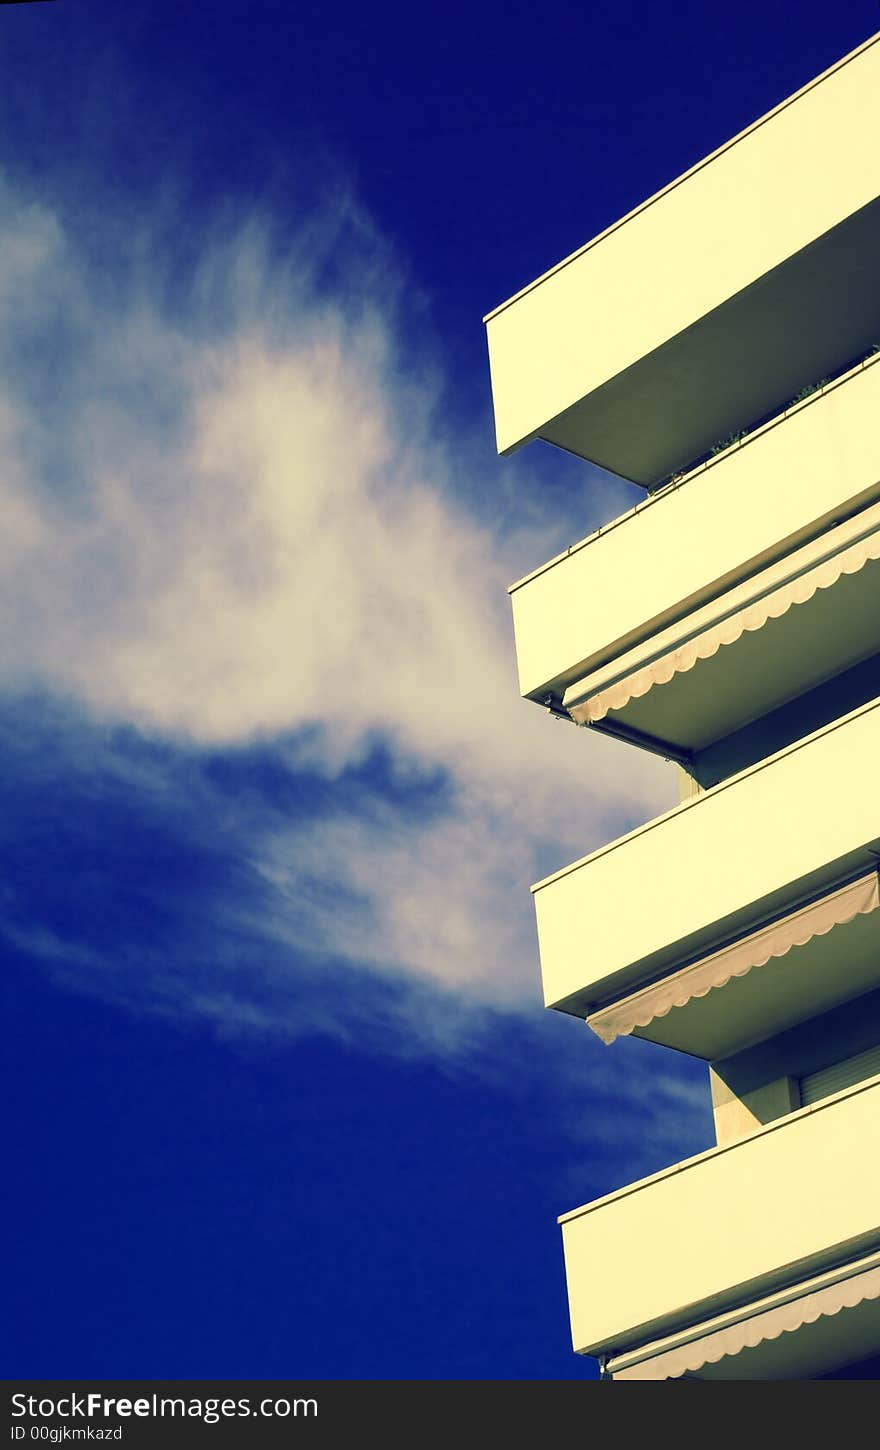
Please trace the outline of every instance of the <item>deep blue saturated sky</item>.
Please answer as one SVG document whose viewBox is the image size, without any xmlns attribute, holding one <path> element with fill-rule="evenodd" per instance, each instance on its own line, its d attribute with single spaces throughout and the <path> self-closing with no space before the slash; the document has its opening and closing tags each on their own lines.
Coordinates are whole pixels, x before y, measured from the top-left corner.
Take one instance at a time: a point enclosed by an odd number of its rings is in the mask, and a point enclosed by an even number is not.
<svg viewBox="0 0 880 1450">
<path fill-rule="evenodd" d="M 705 1067 L 632 1041 L 607 1049 L 541 1007 L 528 883 L 667 807 L 675 793 L 662 765 L 568 730 L 517 699 L 504 584 L 632 502 L 632 489 L 539 444 L 506 462 L 495 458 L 482 315 L 866 38 L 880 23 L 877 4 L 681 4 L 329 6 L 318 3 L 61 0 L 0 8 L 0 606 L 0 946 L 3 958 L 6 1165 L 4 1374 L 40 1377 L 592 1378 L 596 1366 L 571 1354 L 557 1214 L 711 1143 Z"/>
</svg>

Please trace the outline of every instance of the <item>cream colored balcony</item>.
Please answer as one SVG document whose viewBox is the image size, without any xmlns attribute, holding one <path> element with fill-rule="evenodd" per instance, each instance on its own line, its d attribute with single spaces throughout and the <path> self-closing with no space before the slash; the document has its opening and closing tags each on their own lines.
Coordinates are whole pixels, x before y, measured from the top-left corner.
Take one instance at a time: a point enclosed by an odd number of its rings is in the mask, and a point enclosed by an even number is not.
<svg viewBox="0 0 880 1450">
<path fill-rule="evenodd" d="M 880 834 L 880 700 L 876 700 L 534 886 L 534 894 L 546 1005 L 589 1018 L 607 1039 L 625 1030 L 709 1059 L 723 1057 L 880 984 L 880 920 L 874 879 Z"/>
<path fill-rule="evenodd" d="M 880 1080 L 876 1077 L 765 1127 L 735 1144 L 710 1151 L 563 1216 L 562 1227 L 574 1349 L 611 1357 L 610 1372 L 620 1378 L 708 1377 L 801 1378 L 859 1360 L 880 1349 L 880 1156 L 874 1150 L 880 1106 Z"/>
<path fill-rule="evenodd" d="M 880 47 L 877 36 L 486 317 L 498 447 L 505 454 L 533 437 L 541 438 L 649 486 L 709 450 L 718 439 L 781 407 L 804 386 L 849 364 L 880 339 L 880 151 L 873 141 L 880 127 Z"/>
<path fill-rule="evenodd" d="M 880 356 L 809 399 L 676 485 L 650 497 L 630 512 L 510 588 L 521 693 L 539 701 L 577 687 L 581 693 L 626 673 L 724 615 L 723 597 L 739 587 L 744 601 L 762 592 L 762 573 L 777 565 L 776 584 L 798 566 L 779 563 L 832 526 L 880 497 Z M 817 555 L 833 551 L 834 542 L 817 546 Z M 774 586 L 768 575 L 765 593 Z"/>
<path fill-rule="evenodd" d="M 594 725 L 683 760 L 698 760 L 711 746 L 804 696 L 800 711 L 787 713 L 787 740 L 776 740 L 780 727 L 768 721 L 751 733 L 750 762 L 811 728 L 813 712 L 823 708 L 812 691 L 880 652 L 880 504 L 874 504 L 714 598 L 710 602 L 569 687 L 562 703 L 576 723 Z M 860 702 L 880 689 L 880 667 L 861 672 L 865 679 Z M 825 720 L 847 709 L 838 686 L 824 705 Z M 733 772 L 721 761 L 707 784 Z M 707 762 L 725 754 L 716 750 Z"/>
</svg>

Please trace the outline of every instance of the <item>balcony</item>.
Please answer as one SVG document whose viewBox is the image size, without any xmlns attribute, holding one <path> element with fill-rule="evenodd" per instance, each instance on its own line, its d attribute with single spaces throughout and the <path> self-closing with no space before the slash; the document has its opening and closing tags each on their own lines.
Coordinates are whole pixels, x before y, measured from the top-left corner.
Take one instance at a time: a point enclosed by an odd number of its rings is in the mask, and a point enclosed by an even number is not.
<svg viewBox="0 0 880 1450">
<path fill-rule="evenodd" d="M 521 693 L 538 701 L 564 692 L 598 672 L 619 676 L 627 652 L 650 655 L 686 636 L 700 612 L 718 615 L 718 597 L 752 580 L 835 524 L 880 498 L 880 356 L 816 394 L 676 485 L 650 497 L 627 514 L 510 588 Z"/>
<path fill-rule="evenodd" d="M 807 384 L 838 371 L 880 341 L 880 150 L 869 141 L 880 128 L 880 48 L 876 36 L 486 318 L 498 447 L 505 454 L 531 438 L 542 438 L 648 487 L 705 453 L 721 438 L 776 410 Z"/>
<path fill-rule="evenodd" d="M 880 1106 L 880 1079 L 875 1078 L 758 1130 L 737 1144 L 712 1150 L 568 1214 L 561 1219 L 574 1347 L 578 1352 L 612 1355 L 612 1373 L 634 1378 L 662 1378 L 680 1375 L 756 1378 L 803 1377 L 860 1359 L 880 1348 L 880 1157 L 872 1151 Z"/>
<path fill-rule="evenodd" d="M 858 670 L 880 650 L 880 504 L 874 504 L 751 576 L 567 689 L 562 703 L 576 723 L 593 725 L 688 763 L 703 785 L 710 784 L 876 695 L 880 686 L 880 661 Z M 783 711 L 795 699 L 799 707 Z"/>
<path fill-rule="evenodd" d="M 609 1011 L 622 1009 L 630 1015 L 622 1029 L 712 1060 L 733 1052 L 870 989 L 880 981 L 880 924 L 875 883 L 880 832 L 880 791 L 875 764 L 880 743 L 880 700 L 875 700 L 533 887 L 546 1005 L 607 1024 Z M 670 987 L 673 996 L 642 1011 L 646 995 Z"/>
</svg>

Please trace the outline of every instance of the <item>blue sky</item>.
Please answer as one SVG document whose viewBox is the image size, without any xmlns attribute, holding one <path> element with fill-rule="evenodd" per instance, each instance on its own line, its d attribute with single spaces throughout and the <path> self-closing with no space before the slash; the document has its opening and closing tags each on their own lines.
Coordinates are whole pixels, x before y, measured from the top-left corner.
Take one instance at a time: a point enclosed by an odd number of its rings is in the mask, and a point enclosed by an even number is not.
<svg viewBox="0 0 880 1450">
<path fill-rule="evenodd" d="M 506 584 L 635 501 L 635 489 L 537 443 L 508 461 L 495 457 L 482 315 L 866 38 L 878 25 L 877 5 L 616 6 L 427 5 L 344 8 L 266 0 L 218 4 L 58 2 L 0 9 L 0 487 L 2 491 L 0 685 L 0 889 L 10 1177 L 7 1376 L 590 1379 L 596 1366 L 571 1354 L 557 1214 L 710 1144 L 705 1066 L 632 1040 L 606 1050 L 577 1023 L 542 1011 L 529 883 L 666 808 L 676 794 L 670 766 L 560 724 L 517 698 Z"/>
</svg>

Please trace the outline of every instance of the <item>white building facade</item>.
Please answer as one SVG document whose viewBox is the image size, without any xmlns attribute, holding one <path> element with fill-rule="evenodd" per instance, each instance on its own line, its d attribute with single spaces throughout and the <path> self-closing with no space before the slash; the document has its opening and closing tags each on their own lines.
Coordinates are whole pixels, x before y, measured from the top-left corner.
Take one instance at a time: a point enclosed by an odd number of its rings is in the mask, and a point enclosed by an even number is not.
<svg viewBox="0 0 880 1450">
<path fill-rule="evenodd" d="M 880 36 L 875 37 L 486 318 L 499 451 L 542 438 L 645 487 L 639 505 L 511 587 L 521 694 L 586 728 L 605 731 L 678 763 L 683 787 L 679 806 L 534 886 L 545 1003 L 584 1019 L 606 1044 L 631 1033 L 708 1062 L 718 1146 L 561 1217 L 574 1350 L 598 1357 L 612 1379 L 880 1377 L 880 258 Z"/>
</svg>

